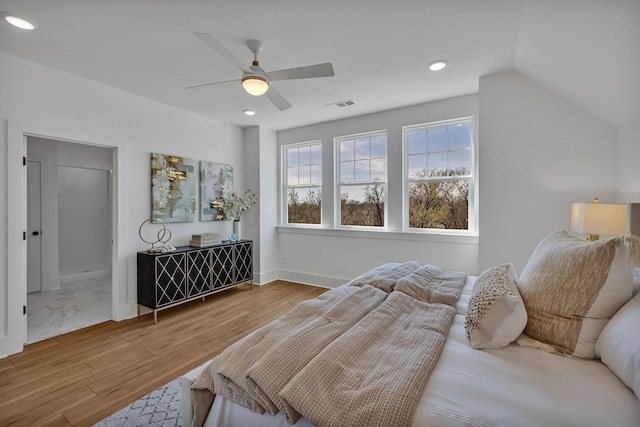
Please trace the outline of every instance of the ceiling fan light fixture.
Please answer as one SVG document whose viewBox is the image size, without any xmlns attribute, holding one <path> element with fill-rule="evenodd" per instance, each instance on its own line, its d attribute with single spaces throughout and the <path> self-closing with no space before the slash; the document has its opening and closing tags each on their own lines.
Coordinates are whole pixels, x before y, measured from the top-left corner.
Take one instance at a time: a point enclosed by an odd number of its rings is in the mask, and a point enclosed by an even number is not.
<svg viewBox="0 0 640 427">
<path fill-rule="evenodd" d="M 429 70 L 434 71 L 439 71 L 443 69 L 447 66 L 447 60 L 443 59 L 439 59 L 431 62 L 428 65 Z"/>
<path fill-rule="evenodd" d="M 29 19 L 22 17 L 6 12 L 2 12 L 0 15 L 7 22 L 15 27 L 26 30 L 33 30 L 37 28 L 37 24 L 33 21 Z"/>
<path fill-rule="evenodd" d="M 254 96 L 260 96 L 267 92 L 269 85 L 268 81 L 264 78 L 259 76 L 253 75 L 249 75 L 242 78 L 242 85 L 246 92 Z"/>
</svg>

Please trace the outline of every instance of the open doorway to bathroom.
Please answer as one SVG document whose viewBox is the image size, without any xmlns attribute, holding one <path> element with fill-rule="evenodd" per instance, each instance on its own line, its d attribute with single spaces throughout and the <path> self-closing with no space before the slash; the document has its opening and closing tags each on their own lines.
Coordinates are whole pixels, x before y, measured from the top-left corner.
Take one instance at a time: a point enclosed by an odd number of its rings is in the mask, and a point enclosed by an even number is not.
<svg viewBox="0 0 640 427">
<path fill-rule="evenodd" d="M 27 137 L 27 313 L 26 342 L 31 343 L 112 319 L 112 201 L 114 149 L 37 137 Z"/>
</svg>

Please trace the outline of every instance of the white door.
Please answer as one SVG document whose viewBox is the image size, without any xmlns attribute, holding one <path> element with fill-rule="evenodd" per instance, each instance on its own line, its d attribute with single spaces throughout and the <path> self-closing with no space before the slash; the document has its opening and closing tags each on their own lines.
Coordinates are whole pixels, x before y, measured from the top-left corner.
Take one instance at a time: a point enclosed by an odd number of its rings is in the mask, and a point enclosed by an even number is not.
<svg viewBox="0 0 640 427">
<path fill-rule="evenodd" d="M 27 163 L 27 292 L 35 292 L 42 291 L 42 220 L 41 216 L 42 208 L 41 176 L 42 170 L 40 161 L 33 161 L 29 160 Z"/>
</svg>

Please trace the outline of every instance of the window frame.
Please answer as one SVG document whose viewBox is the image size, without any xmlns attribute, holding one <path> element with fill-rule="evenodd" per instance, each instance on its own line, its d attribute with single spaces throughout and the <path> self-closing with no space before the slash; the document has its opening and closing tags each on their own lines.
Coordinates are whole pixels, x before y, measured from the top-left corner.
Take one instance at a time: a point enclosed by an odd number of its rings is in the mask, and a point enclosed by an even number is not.
<svg viewBox="0 0 640 427">
<path fill-rule="evenodd" d="M 406 233 L 458 235 L 477 235 L 478 204 L 477 197 L 478 175 L 477 171 L 475 129 L 476 121 L 474 116 L 457 118 L 410 125 L 402 126 L 402 188 L 403 192 L 402 199 L 402 231 Z M 408 177 L 409 165 L 408 132 L 415 130 L 448 126 L 466 123 L 470 124 L 470 175 L 461 175 L 438 177 L 426 179 L 414 179 Z M 413 228 L 409 227 L 409 192 L 410 184 L 414 182 L 438 182 L 455 181 L 461 179 L 469 181 L 468 192 L 468 229 Z"/>
<path fill-rule="evenodd" d="M 333 207 L 334 229 L 347 230 L 389 231 L 389 225 L 388 193 L 389 189 L 389 133 L 387 129 L 380 129 L 380 130 L 364 132 L 353 134 L 337 136 L 333 138 L 333 157 L 334 169 L 333 186 L 334 190 L 333 199 Z M 342 182 L 341 171 L 341 160 L 340 143 L 346 140 L 362 138 L 371 138 L 377 136 L 385 136 L 385 181 L 379 181 L 374 180 L 364 181 Z M 383 183 L 385 189 L 384 202 L 384 222 L 382 226 L 348 225 L 343 225 L 341 219 L 341 188 L 343 185 L 348 186 L 362 186 L 376 184 Z"/>
<path fill-rule="evenodd" d="M 282 193 L 281 198 L 281 219 L 280 224 L 287 227 L 302 227 L 321 228 L 323 224 L 322 201 L 324 197 L 322 184 L 324 176 L 324 171 L 323 144 L 322 140 L 313 140 L 303 142 L 281 145 L 281 184 L 280 188 Z M 320 162 L 321 172 L 320 184 L 289 185 L 288 180 L 288 172 L 289 168 L 288 159 L 288 150 L 294 148 L 309 147 L 318 145 L 320 149 L 321 158 Z M 318 188 L 321 196 L 320 215 L 320 224 L 308 223 L 290 223 L 288 220 L 288 194 L 290 188 L 304 188 L 309 189 L 314 188 Z"/>
</svg>

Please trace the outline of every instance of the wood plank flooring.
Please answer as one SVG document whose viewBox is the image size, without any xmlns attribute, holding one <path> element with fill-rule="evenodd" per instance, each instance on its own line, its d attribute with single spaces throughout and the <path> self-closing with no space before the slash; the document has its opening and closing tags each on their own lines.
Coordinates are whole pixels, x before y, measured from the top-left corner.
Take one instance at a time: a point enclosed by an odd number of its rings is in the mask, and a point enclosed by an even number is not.
<svg viewBox="0 0 640 427">
<path fill-rule="evenodd" d="M 0 426 L 90 426 L 160 386 L 176 378 L 218 354 L 229 345 L 261 326 L 278 317 L 300 302 L 321 295 L 327 289 L 281 281 L 276 281 L 264 286 L 244 285 L 210 296 L 203 302 L 196 301 L 159 312 L 157 324 L 153 324 L 152 314 L 120 322 L 110 321 L 26 346 L 23 352 L 0 360 Z"/>
</svg>

